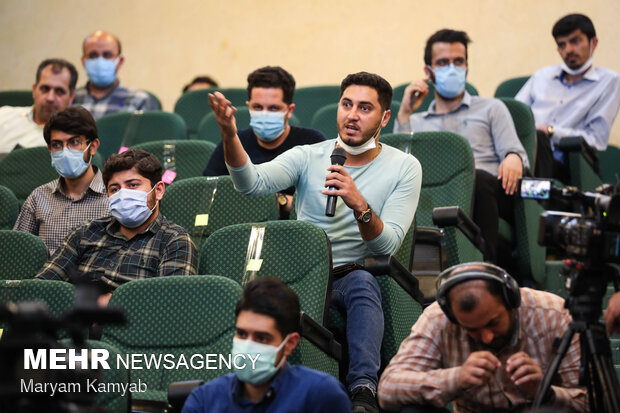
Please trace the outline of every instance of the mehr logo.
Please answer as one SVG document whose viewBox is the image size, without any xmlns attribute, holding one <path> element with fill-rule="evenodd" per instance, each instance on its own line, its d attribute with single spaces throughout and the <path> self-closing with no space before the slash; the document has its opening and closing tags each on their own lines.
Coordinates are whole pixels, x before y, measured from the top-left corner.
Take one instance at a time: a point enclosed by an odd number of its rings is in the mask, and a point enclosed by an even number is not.
<svg viewBox="0 0 620 413">
<path fill-rule="evenodd" d="M 24 349 L 24 369 L 50 369 L 54 370 L 59 369 L 74 369 L 78 368 L 85 369 L 105 369 L 109 371 L 110 367 L 107 361 L 109 357 L 109 352 L 104 349 L 83 349 L 79 350 L 73 349 L 36 349 L 36 354 L 34 349 Z"/>
</svg>

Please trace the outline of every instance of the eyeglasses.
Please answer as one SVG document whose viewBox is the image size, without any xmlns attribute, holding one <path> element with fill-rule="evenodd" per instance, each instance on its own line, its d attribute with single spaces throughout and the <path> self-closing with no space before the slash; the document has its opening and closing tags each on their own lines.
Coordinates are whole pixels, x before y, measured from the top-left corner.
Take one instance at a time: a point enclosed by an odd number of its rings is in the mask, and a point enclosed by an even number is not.
<svg viewBox="0 0 620 413">
<path fill-rule="evenodd" d="M 82 150 L 86 144 L 85 140 L 78 138 L 72 138 L 65 142 L 59 141 L 52 141 L 50 145 L 51 150 L 54 152 L 63 150 L 64 147 L 68 147 L 71 150 Z"/>
</svg>

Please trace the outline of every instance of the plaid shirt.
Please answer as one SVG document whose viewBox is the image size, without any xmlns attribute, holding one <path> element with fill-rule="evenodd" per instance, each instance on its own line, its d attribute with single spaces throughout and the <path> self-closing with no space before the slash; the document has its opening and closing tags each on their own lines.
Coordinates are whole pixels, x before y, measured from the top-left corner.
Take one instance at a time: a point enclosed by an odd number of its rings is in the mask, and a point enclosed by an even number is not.
<svg viewBox="0 0 620 413">
<path fill-rule="evenodd" d="M 518 335 L 512 343 L 495 354 L 502 363 L 502 367 L 496 370 L 494 378 L 485 385 L 463 392 L 459 390 L 459 369 L 473 351 L 483 350 L 468 337 L 466 330 L 450 322 L 436 303 L 427 308 L 413 327 L 410 335 L 401 345 L 398 352 L 383 373 L 379 386 L 379 397 L 382 407 L 387 408 L 413 404 L 431 404 L 441 407 L 454 400 L 457 412 L 504 411 L 516 411 L 532 401 L 526 399 L 517 386 L 513 384 L 505 370 L 506 361 L 514 353 L 523 351 L 539 364 L 545 373 L 554 355 L 553 344 L 556 337 L 561 337 L 567 329 L 571 319 L 564 305 L 564 300 L 558 296 L 543 291 L 521 288 L 521 304 L 518 310 Z M 577 386 L 580 363 L 580 350 L 578 338 L 576 333 L 558 371 L 562 383 L 552 387 L 555 392 L 555 404 L 569 407 L 573 411 L 582 412 L 587 411 L 587 391 Z"/>
<path fill-rule="evenodd" d="M 86 191 L 77 199 L 72 199 L 64 193 L 61 183 L 64 178 L 60 178 L 36 188 L 29 196 L 22 207 L 13 229 L 31 233 L 40 237 L 46 245 L 51 256 L 73 229 L 92 220 L 109 214 L 108 199 L 101 172 L 94 167 L 96 172 L 95 176 Z"/>
<path fill-rule="evenodd" d="M 120 81 L 116 85 L 107 95 L 100 99 L 93 97 L 88 90 L 88 86 L 77 89 L 73 105 L 80 105 L 85 108 L 97 119 L 104 115 L 119 112 L 133 112 L 139 110 L 145 111 L 148 110 L 158 110 L 157 104 L 146 92 L 138 90 L 126 88 L 121 86 Z"/>
<path fill-rule="evenodd" d="M 170 275 L 195 275 L 197 271 L 197 253 L 194 245 L 186 231 L 181 227 L 169 221 L 160 213 L 149 227 L 129 240 L 119 232 L 120 225 L 116 219 L 110 216 L 94 220 L 87 224 L 76 229 L 68 236 L 63 244 L 47 262 L 35 278 L 44 279 L 69 281 L 71 273 L 78 273 L 91 279 L 99 279 L 113 288 L 131 280 Z"/>
</svg>

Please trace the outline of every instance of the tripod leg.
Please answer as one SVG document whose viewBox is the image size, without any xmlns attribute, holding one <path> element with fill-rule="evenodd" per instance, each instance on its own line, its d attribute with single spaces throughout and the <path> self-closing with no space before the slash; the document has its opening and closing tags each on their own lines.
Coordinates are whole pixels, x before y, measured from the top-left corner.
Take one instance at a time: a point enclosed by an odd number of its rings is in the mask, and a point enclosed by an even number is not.
<svg viewBox="0 0 620 413">
<path fill-rule="evenodd" d="M 551 384 L 556 373 L 569 347 L 575 332 L 572 325 L 571 325 L 563 336 L 556 355 L 551 362 L 548 370 L 543 377 L 532 407 L 534 411 L 540 407 L 548 392 L 551 388 Z"/>
<path fill-rule="evenodd" d="M 592 377 L 595 384 L 594 388 L 596 389 L 594 396 L 597 400 L 594 400 L 599 411 L 620 412 L 620 385 L 614 369 L 608 339 L 603 327 L 601 324 L 591 325 L 584 333 L 586 339 L 581 341 L 583 346 L 585 344 L 590 355 L 590 360 L 592 368 Z"/>
</svg>

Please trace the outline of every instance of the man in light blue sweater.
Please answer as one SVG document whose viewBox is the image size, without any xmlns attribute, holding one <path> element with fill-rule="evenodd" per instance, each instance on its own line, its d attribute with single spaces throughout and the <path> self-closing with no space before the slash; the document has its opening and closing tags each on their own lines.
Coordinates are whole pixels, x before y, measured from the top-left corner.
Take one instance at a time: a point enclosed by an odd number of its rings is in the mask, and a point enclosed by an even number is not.
<svg viewBox="0 0 620 413">
<path fill-rule="evenodd" d="M 269 162 L 254 166 L 245 152 L 237 135 L 235 116 L 236 109 L 219 91 L 208 97 L 221 129 L 226 164 L 237 190 L 245 194 L 260 195 L 292 186 L 297 188 L 296 212 L 298 219 L 313 223 L 325 230 L 331 242 L 334 265 L 339 266 L 350 263 L 362 263 L 365 257 L 380 254 L 393 254 L 399 247 L 413 220 L 419 197 L 422 177 L 421 165 L 413 156 L 379 143 L 380 130 L 389 121 L 392 89 L 388 82 L 377 75 L 363 72 L 347 76 L 342 83 L 337 118 L 339 137 L 312 145 L 296 146 Z M 378 412 L 376 400 L 377 374 L 380 364 L 380 350 L 383 333 L 383 316 L 379 286 L 373 276 L 364 270 L 357 269 L 334 281 L 331 304 L 346 311 L 350 363 L 346 381 L 352 398 L 354 412 Z M 331 164 L 330 156 L 336 145 L 348 152 L 344 166 Z M 333 217 L 326 216 L 325 207 L 328 194 L 340 197 Z"/>
</svg>

